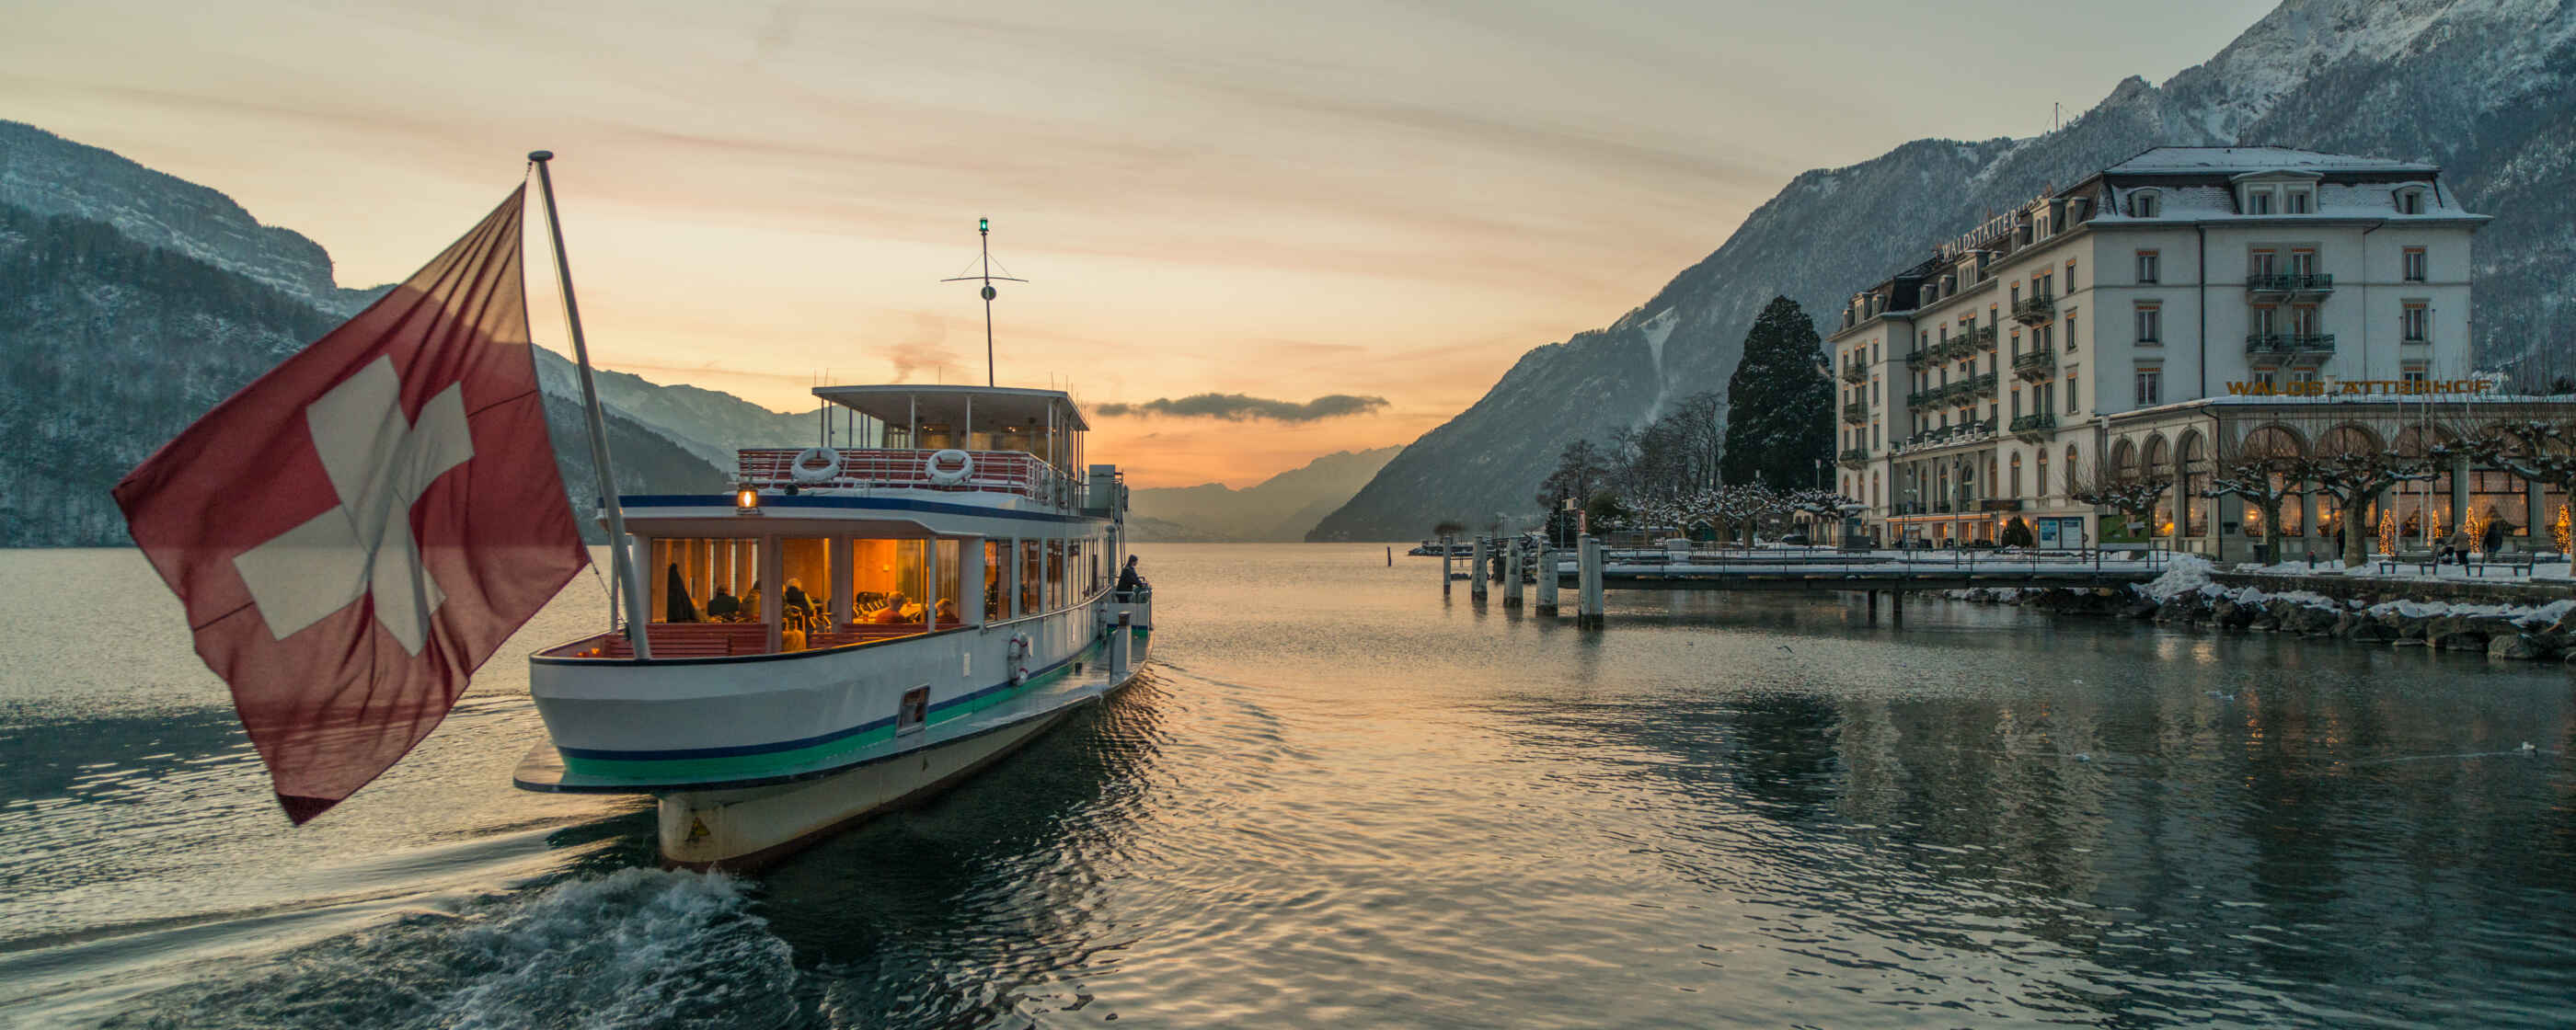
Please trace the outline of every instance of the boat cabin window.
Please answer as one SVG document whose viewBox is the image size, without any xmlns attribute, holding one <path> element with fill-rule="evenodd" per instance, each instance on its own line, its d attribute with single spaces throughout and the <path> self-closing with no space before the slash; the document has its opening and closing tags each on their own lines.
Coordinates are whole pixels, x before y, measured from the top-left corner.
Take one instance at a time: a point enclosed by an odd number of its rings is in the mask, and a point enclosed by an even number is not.
<svg viewBox="0 0 2576 1030">
<path fill-rule="evenodd" d="M 647 586 L 652 606 L 649 621 L 669 623 L 729 622 L 759 622 L 762 600 L 758 588 L 759 540 L 753 539 L 674 538 L 652 540 Z"/>
<path fill-rule="evenodd" d="M 1020 542 L 1021 556 L 1020 591 L 1018 614 L 1028 615 L 1042 610 L 1041 594 L 1043 582 L 1042 542 L 1035 540 L 1024 540 Z"/>
<path fill-rule="evenodd" d="M 782 571 L 779 597 L 781 625 L 787 628 L 809 631 L 832 626 L 833 599 L 836 595 L 831 552 L 833 541 L 819 538 L 788 538 L 779 541 Z"/>
<path fill-rule="evenodd" d="M 985 551 L 984 560 L 985 584 L 984 590 L 985 618 L 989 621 L 998 621 L 1008 617 L 1005 587 L 1007 580 L 1007 555 L 1004 542 L 987 540 L 981 544 Z"/>
</svg>

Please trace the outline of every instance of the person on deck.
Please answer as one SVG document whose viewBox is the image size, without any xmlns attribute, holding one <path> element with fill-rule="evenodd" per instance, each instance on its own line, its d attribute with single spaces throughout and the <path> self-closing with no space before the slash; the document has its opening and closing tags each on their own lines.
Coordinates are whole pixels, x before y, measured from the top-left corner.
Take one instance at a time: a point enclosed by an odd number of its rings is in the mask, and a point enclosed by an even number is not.
<svg viewBox="0 0 2576 1030">
<path fill-rule="evenodd" d="M 1132 598 L 1136 592 L 1148 587 L 1138 570 L 1138 557 L 1131 554 L 1125 563 L 1119 578 L 1116 588 L 1121 599 Z"/>
<path fill-rule="evenodd" d="M 737 621 L 741 613 L 741 605 L 739 600 L 730 594 L 729 589 L 719 585 L 706 605 L 705 614 L 709 621 L 720 622 L 728 622 Z"/>
<path fill-rule="evenodd" d="M 904 622 L 903 610 L 909 603 L 905 596 L 898 591 L 889 595 L 886 604 L 874 615 L 873 622 L 880 624 L 896 624 Z"/>
<path fill-rule="evenodd" d="M 673 562 L 668 565 L 666 588 L 665 623 L 697 623 L 699 619 L 695 606 L 677 563 Z"/>
<path fill-rule="evenodd" d="M 782 614 L 792 613 L 810 621 L 814 612 L 814 608 L 799 579 L 790 578 L 782 593 Z"/>
</svg>

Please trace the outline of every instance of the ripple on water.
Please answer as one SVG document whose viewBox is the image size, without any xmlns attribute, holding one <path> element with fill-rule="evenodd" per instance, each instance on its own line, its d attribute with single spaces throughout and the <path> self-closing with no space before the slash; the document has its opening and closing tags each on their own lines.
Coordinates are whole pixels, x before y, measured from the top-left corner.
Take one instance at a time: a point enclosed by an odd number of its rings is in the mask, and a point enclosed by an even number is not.
<svg viewBox="0 0 2576 1030">
<path fill-rule="evenodd" d="M 530 893 L 481 898 L 454 911 L 412 913 L 368 931 L 302 948 L 224 977 L 136 999 L 109 1027 L 429 1028 L 608 1027 L 703 1028 L 786 1025 L 796 1014 L 797 975 L 787 947 L 754 912 L 745 882 L 723 876 L 629 868 L 598 877 L 568 880 Z"/>
</svg>

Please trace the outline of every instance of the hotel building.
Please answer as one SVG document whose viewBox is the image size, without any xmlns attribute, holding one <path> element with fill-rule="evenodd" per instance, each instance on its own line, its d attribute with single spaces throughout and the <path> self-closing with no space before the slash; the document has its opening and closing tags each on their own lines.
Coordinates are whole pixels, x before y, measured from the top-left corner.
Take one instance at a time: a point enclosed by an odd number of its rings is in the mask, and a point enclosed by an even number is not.
<svg viewBox="0 0 2576 1030">
<path fill-rule="evenodd" d="M 1937 247 L 1929 258 L 1851 297 L 1827 341 L 1838 388 L 1840 490 L 1868 504 L 1863 530 L 1881 541 L 1938 545 L 1994 540 L 2011 518 L 2023 518 L 2043 546 L 2163 537 L 2175 547 L 2239 559 L 2262 532 L 2234 497 L 2201 497 L 2222 442 L 2273 425 L 2302 443 L 2347 426 L 2388 447 L 2423 446 L 2430 428 L 2426 399 L 2470 376 L 2471 240 L 2488 218 L 2462 210 L 2433 165 L 2283 149 L 2166 147 L 2150 150 L 1996 217 Z M 2070 495 L 2104 462 L 2121 471 L 2174 477 L 2160 512 L 2146 525 L 2074 500 Z M 2499 472 L 2426 487 L 2439 520 L 2453 490 L 2520 530 L 2551 502 Z M 2317 497 L 2307 497 L 2284 516 L 2286 533 L 2323 535 Z M 2566 403 L 2526 399 L 2565 418 L 2576 414 Z"/>
</svg>

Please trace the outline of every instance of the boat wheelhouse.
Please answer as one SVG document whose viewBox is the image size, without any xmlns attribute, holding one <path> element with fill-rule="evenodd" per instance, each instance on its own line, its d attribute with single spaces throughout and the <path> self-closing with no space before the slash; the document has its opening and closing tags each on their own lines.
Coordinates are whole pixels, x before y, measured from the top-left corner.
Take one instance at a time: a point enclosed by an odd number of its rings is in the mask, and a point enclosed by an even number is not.
<svg viewBox="0 0 2576 1030">
<path fill-rule="evenodd" d="M 662 853 L 675 864 L 744 866 L 777 856 L 839 825 L 963 775 L 1049 727 L 1073 707 L 1122 686 L 1141 663 L 1150 637 L 1150 595 L 1114 591 L 1124 553 L 1125 484 L 1115 466 L 1083 464 L 1086 423 L 1068 395 L 1048 389 L 899 385 L 817 387 L 827 406 L 816 447 L 742 450 L 731 494 L 621 496 L 633 568 L 641 569 L 650 610 L 628 614 L 649 652 L 640 658 L 629 632 L 616 629 L 544 650 L 532 658 L 531 692 L 553 738 L 520 767 L 519 785 L 536 790 L 654 793 L 662 799 Z"/>
</svg>

